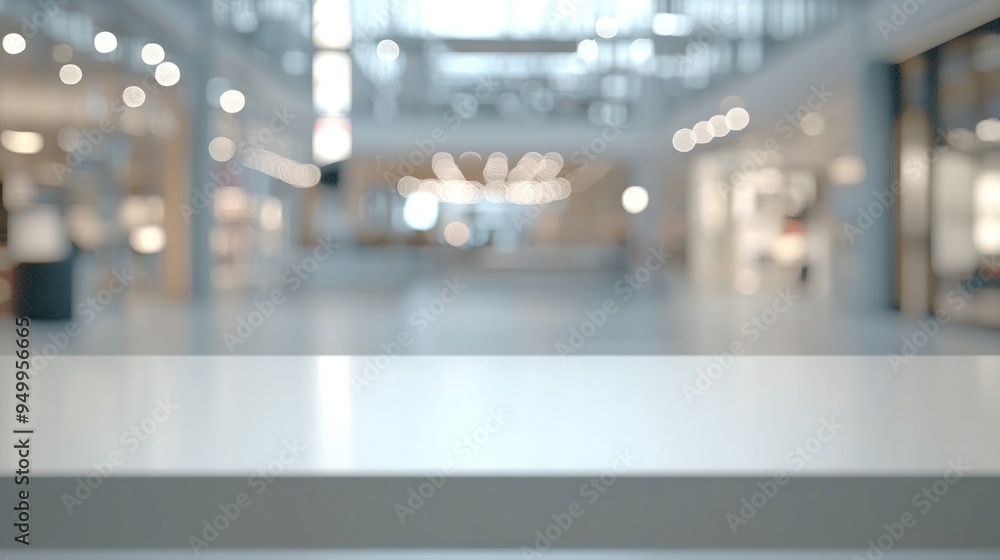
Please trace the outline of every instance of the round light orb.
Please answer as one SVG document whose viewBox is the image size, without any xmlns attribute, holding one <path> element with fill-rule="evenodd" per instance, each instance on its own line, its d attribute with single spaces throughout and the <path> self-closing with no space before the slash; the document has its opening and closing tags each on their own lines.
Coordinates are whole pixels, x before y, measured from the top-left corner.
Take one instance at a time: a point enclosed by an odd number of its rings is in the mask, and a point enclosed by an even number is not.
<svg viewBox="0 0 1000 560">
<path fill-rule="evenodd" d="M 226 112 L 232 114 L 237 113 L 243 109 L 245 105 L 245 97 L 243 93 L 234 89 L 226 91 L 221 94 L 219 99 L 221 108 Z"/>
<path fill-rule="evenodd" d="M 146 98 L 145 92 L 140 88 L 136 86 L 129 86 L 123 91 L 122 98 L 126 106 L 134 108 L 141 106 L 144 102 Z"/>
<path fill-rule="evenodd" d="M 611 38 L 617 35 L 619 28 L 618 22 L 614 17 L 608 16 L 603 16 L 597 20 L 595 28 L 597 35 L 603 38 Z"/>
<path fill-rule="evenodd" d="M 230 160 L 235 155 L 236 145 L 231 139 L 224 137 L 217 137 L 209 142 L 209 153 L 213 160 L 223 162 Z"/>
<path fill-rule="evenodd" d="M 739 131 L 744 129 L 750 124 L 750 117 L 749 112 L 745 109 L 740 107 L 736 107 L 727 112 L 725 118 L 727 124 L 732 131 Z"/>
<path fill-rule="evenodd" d="M 60 68 L 59 75 L 60 80 L 65 84 L 72 85 L 79 83 L 82 79 L 83 75 L 80 67 L 74 64 L 67 64 Z"/>
<path fill-rule="evenodd" d="M 379 42 L 376 48 L 376 54 L 379 59 L 387 62 L 396 60 L 400 53 L 400 49 L 397 43 L 394 41 L 386 39 Z"/>
<path fill-rule="evenodd" d="M 622 204 L 624 209 L 631 214 L 639 214 L 647 208 L 649 200 L 648 190 L 640 186 L 630 186 L 622 193 Z"/>
<path fill-rule="evenodd" d="M 171 62 L 163 62 L 157 66 L 154 72 L 154 76 L 158 84 L 167 87 L 172 86 L 178 83 L 180 78 L 180 71 L 177 65 Z"/>
<path fill-rule="evenodd" d="M 22 52 L 26 49 L 26 41 L 24 37 L 17 33 L 9 33 L 3 37 L 2 42 L 3 50 L 9 54 L 18 54 Z"/>
<path fill-rule="evenodd" d="M 151 65 L 156 65 L 162 63 L 165 57 L 165 51 L 161 45 L 154 43 L 150 43 L 143 46 L 141 50 L 141 57 L 144 63 Z"/>
<path fill-rule="evenodd" d="M 444 230 L 444 237 L 447 243 L 454 247 L 460 247 L 467 243 L 470 237 L 470 231 L 468 226 L 462 222 L 456 221 L 448 224 Z"/>
<path fill-rule="evenodd" d="M 99 53 L 106 54 L 112 52 L 117 48 L 118 44 L 117 38 L 113 33 L 106 31 L 102 31 L 95 36 L 94 43 L 95 48 Z"/>
<path fill-rule="evenodd" d="M 695 147 L 696 143 L 694 134 L 691 129 L 684 128 L 676 132 L 673 138 L 673 147 L 680 152 L 690 152 Z"/>
</svg>

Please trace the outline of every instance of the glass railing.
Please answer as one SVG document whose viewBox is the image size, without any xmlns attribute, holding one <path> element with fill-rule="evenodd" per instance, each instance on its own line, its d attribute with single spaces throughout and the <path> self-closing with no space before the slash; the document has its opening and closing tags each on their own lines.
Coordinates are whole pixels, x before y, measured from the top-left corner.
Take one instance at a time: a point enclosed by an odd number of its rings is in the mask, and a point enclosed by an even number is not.
<svg viewBox="0 0 1000 560">
<path fill-rule="evenodd" d="M 403 3 L 396 0 L 364 0 L 353 2 L 353 60 L 357 68 L 354 98 L 367 100 L 356 105 L 354 113 L 384 121 L 452 110 L 466 118 L 485 113 L 516 122 L 544 122 L 562 117 L 587 118 L 595 124 L 614 125 L 651 123 L 686 96 L 742 74 L 755 72 L 793 40 L 815 34 L 840 20 L 851 3 L 840 0 L 785 0 L 777 3 L 760 0 L 723 0 L 619 2 L 608 0 L 515 0 L 487 5 L 449 0 Z M 652 95 L 663 103 L 638 103 Z"/>
</svg>

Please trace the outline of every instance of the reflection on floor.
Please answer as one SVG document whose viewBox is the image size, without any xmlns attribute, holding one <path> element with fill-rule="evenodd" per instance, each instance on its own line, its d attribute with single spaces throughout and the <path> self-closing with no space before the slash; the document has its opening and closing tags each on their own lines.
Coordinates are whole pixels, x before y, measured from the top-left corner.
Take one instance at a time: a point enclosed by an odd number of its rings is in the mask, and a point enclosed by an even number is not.
<svg viewBox="0 0 1000 560">
<path fill-rule="evenodd" d="M 37 346 L 51 344 L 48 353 L 93 355 L 218 354 L 268 355 L 373 354 L 395 351 L 411 355 L 672 355 L 724 353 L 736 348 L 750 355 L 885 355 L 889 353 L 928 355 L 971 355 L 995 353 L 1000 346 L 1000 331 L 955 324 L 921 326 L 917 320 L 888 311 L 857 312 L 793 290 L 772 288 L 752 297 L 698 290 L 676 275 L 641 284 L 619 272 L 506 272 L 454 274 L 443 272 L 429 276 L 378 278 L 342 285 L 315 282 L 280 287 L 273 304 L 271 292 L 215 298 L 211 303 L 170 302 L 137 290 L 94 305 L 76 318 L 78 330 L 61 323 L 35 322 L 33 336 Z M 2 338 L 0 350 L 13 350 L 9 337 Z M 84 306 L 93 295 L 83 292 L 76 298 Z"/>
</svg>

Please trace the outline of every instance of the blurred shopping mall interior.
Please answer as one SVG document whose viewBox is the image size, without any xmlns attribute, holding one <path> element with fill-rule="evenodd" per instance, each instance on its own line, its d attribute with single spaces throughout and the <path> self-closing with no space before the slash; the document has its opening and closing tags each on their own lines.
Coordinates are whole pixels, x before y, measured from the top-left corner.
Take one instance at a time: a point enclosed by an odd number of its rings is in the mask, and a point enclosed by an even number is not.
<svg viewBox="0 0 1000 560">
<path fill-rule="evenodd" d="M 617 487 L 554 546 L 553 558 L 814 558 L 883 557 L 882 523 L 901 519 L 893 487 L 917 476 L 973 475 L 900 542 L 897 558 L 997 558 L 996 514 L 965 506 L 1000 500 L 992 479 L 1000 469 L 1000 202 L 1000 0 L 0 0 L 0 352 L 31 367 L 0 391 L 0 432 L 30 429 L 35 532 L 49 558 L 184 558 L 215 542 L 210 525 L 242 489 L 266 479 L 267 495 L 219 538 L 215 558 L 410 558 L 464 546 L 483 558 L 534 558 L 566 506 L 559 491 L 568 476 L 638 477 Z M 710 481 L 694 499 L 666 499 L 640 477 L 773 477 L 781 468 L 806 481 L 781 495 L 749 528 L 738 495 L 724 504 L 719 491 L 772 488 L 773 480 Z M 328 478 L 423 476 L 416 501 L 402 483 L 361 478 L 331 491 Z M 4 484 L 1 558 L 7 557 L 11 488 Z M 645 506 L 671 508 L 668 540 L 657 516 L 633 514 Z M 875 477 L 873 489 L 830 482 L 827 477 Z M 21 464 L 4 441 L 2 472 Z M 439 471 L 471 478 L 442 489 Z M 560 510 L 526 505 L 553 497 Z M 489 487 L 476 476 L 511 476 Z"/>
<path fill-rule="evenodd" d="M 927 354 L 977 354 L 995 350 L 1000 336 L 1000 14 L 996 1 L 776 0 L 510 0 L 485 4 L 447 0 L 0 1 L 0 178 L 3 197 L 0 301 L 5 313 L 29 316 L 60 351 L 72 354 L 371 354 L 409 330 L 411 354 L 691 354 L 727 351 L 736 340 L 751 354 L 887 354 L 906 346 Z"/>
</svg>

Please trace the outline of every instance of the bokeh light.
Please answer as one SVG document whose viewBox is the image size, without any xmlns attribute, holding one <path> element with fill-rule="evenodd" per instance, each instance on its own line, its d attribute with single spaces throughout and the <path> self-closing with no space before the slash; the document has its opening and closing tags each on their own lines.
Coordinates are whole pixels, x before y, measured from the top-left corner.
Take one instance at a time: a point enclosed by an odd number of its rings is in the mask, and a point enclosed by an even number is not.
<svg viewBox="0 0 1000 560">
<path fill-rule="evenodd" d="M 141 50 L 141 57 L 144 63 L 151 65 L 156 65 L 162 63 L 165 57 L 165 51 L 161 45 L 154 43 L 150 43 L 143 46 Z"/>
<path fill-rule="evenodd" d="M 123 91 L 122 98 L 126 106 L 134 108 L 141 106 L 145 102 L 146 96 L 144 91 L 140 88 L 136 86 L 129 86 Z"/>
<path fill-rule="evenodd" d="M 632 186 L 625 189 L 622 195 L 622 204 L 624 209 L 631 214 L 639 214 L 647 208 L 649 200 L 648 190 L 640 186 Z"/>
<path fill-rule="evenodd" d="M 94 41 L 94 48 L 100 53 L 106 54 L 114 51 L 118 45 L 117 37 L 113 33 L 106 31 L 102 31 L 95 36 Z"/>
<path fill-rule="evenodd" d="M 464 245 L 469 241 L 470 235 L 470 229 L 464 222 L 456 221 L 448 224 L 445 228 L 443 233 L 446 242 L 453 247 L 460 247 Z"/>
<path fill-rule="evenodd" d="M 78 83 L 82 80 L 83 74 L 79 66 L 72 64 L 67 64 L 60 68 L 59 75 L 60 80 L 65 84 L 69 85 L 73 85 Z"/>
<path fill-rule="evenodd" d="M 3 37 L 2 42 L 3 50 L 9 54 L 18 54 L 22 52 L 26 49 L 26 41 L 23 36 L 17 33 L 9 33 Z"/>
<path fill-rule="evenodd" d="M 245 97 L 243 93 L 237 90 L 233 89 L 224 92 L 221 94 L 219 99 L 221 108 L 228 113 L 237 113 L 243 109 L 245 105 Z"/>
<path fill-rule="evenodd" d="M 675 149 L 681 152 L 690 152 L 695 147 L 696 143 L 694 134 L 691 129 L 684 128 L 676 132 L 673 138 L 673 145 Z"/>
<path fill-rule="evenodd" d="M 376 48 L 376 54 L 379 59 L 383 61 L 393 61 L 397 59 L 400 53 L 400 48 L 396 42 L 387 39 L 379 42 Z"/>
<path fill-rule="evenodd" d="M 603 16 L 597 20 L 595 28 L 597 35 L 603 38 L 611 38 L 617 35 L 619 30 L 619 25 L 616 19 L 610 16 Z"/>
<path fill-rule="evenodd" d="M 180 78 L 180 70 L 177 65 L 171 62 L 163 62 L 157 66 L 154 72 L 154 76 L 156 80 L 160 85 L 168 87 L 177 84 Z"/>
<path fill-rule="evenodd" d="M 750 115 L 748 111 L 741 107 L 737 107 L 728 111 L 725 117 L 727 124 L 732 131 L 739 131 L 744 129 L 750 124 Z"/>
<path fill-rule="evenodd" d="M 211 158 L 216 161 L 223 162 L 230 160 L 235 155 L 236 145 L 231 139 L 224 137 L 216 137 L 209 142 L 209 153 Z"/>
</svg>

